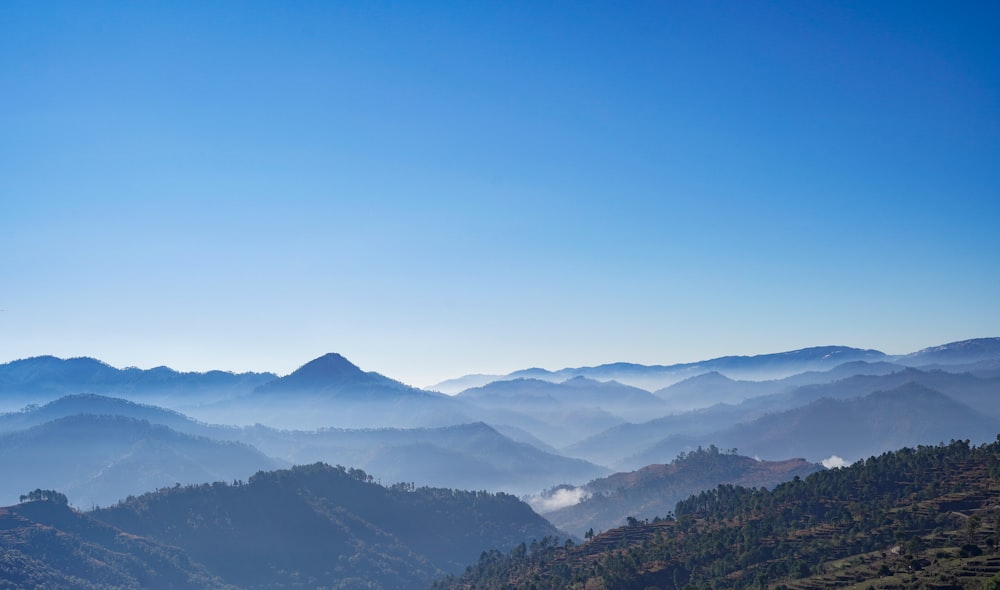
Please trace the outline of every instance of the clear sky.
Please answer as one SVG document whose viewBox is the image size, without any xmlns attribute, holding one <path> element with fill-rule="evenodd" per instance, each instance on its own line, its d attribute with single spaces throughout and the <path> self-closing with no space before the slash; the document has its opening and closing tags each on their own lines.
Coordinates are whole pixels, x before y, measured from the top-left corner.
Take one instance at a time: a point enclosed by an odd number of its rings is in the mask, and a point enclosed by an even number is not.
<svg viewBox="0 0 1000 590">
<path fill-rule="evenodd" d="M 662 364 L 836 343 L 900 353 L 955 340 L 1000 334 L 1000 4 L 994 2 L 678 2 L 46 2 L 6 0 L 0 11 L 0 362 L 42 354 L 95 357 L 120 367 L 290 371 L 325 352 L 338 351 L 360 366 L 420 386 L 470 372 L 501 373 L 531 366 L 559 368 L 619 361 Z"/>
</svg>

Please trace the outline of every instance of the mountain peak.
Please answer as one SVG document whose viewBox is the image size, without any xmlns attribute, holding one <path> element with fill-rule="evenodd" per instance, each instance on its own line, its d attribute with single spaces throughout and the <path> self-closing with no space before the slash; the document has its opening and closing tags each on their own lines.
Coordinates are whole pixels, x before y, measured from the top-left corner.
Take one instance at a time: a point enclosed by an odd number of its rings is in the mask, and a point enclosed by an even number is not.
<svg viewBox="0 0 1000 590">
<path fill-rule="evenodd" d="M 353 385 L 378 381 L 377 377 L 363 371 L 340 354 L 331 352 L 306 363 L 290 374 L 265 385 L 257 390 L 272 389 L 276 387 L 283 389 L 307 389 L 324 388 L 332 386 Z"/>
<path fill-rule="evenodd" d="M 289 375 L 289 377 L 296 376 L 309 379 L 326 379 L 358 374 L 363 372 L 360 368 L 352 363 L 343 356 L 337 353 L 330 352 L 305 364 Z"/>
<path fill-rule="evenodd" d="M 400 394 L 441 395 L 424 392 L 377 373 L 363 370 L 338 353 L 328 353 L 309 362 L 290 374 L 256 388 L 254 393 L 290 392 L 294 391 L 320 393 L 341 396 L 367 395 L 377 391 L 394 398 Z"/>
</svg>

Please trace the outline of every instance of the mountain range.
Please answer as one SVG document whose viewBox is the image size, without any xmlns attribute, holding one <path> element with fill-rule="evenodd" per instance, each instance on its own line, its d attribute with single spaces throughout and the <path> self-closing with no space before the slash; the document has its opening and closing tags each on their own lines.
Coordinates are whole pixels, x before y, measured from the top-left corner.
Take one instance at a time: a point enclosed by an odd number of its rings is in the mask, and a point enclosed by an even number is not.
<svg viewBox="0 0 1000 590">
<path fill-rule="evenodd" d="M 81 513 L 50 499 L 30 501 L 0 509 L 0 584 L 5 587 L 92 588 L 333 588 L 410 589 L 425 588 L 444 573 L 459 573 L 485 550 L 505 548 L 555 535 L 559 532 L 517 498 L 508 495 L 403 486 L 382 487 L 361 470 L 315 464 L 291 469 L 257 473 L 242 481 L 166 488 L 129 499 L 107 508 Z"/>
<path fill-rule="evenodd" d="M 380 481 L 534 494 L 560 484 L 578 487 L 595 478 L 671 461 L 678 454 L 713 445 L 768 460 L 852 461 L 903 445 L 935 444 L 958 436 L 981 442 L 1000 430 L 1000 376 L 990 368 L 1000 362 L 1000 338 L 986 338 L 937 346 L 905 355 L 890 356 L 874 350 L 829 346 L 750 357 L 721 357 L 697 363 L 655 366 L 622 363 L 556 371 L 530 369 L 452 396 L 418 389 L 379 374 L 364 371 L 339 354 L 326 354 L 281 377 L 268 373 L 178 373 L 168 369 L 116 369 L 96 360 L 37 357 L 0 365 L 0 399 L 6 404 L 26 400 L 23 410 L 0 415 L 0 468 L 21 469 L 0 492 L 7 499 L 40 485 L 64 490 L 79 505 L 102 504 L 169 484 L 238 479 L 253 471 L 316 461 L 348 465 L 369 471 Z M 677 380 L 670 385 L 650 391 L 622 381 L 596 378 L 658 376 Z M 25 457 L 40 457 L 44 449 L 59 461 L 27 463 Z M 142 466 L 131 484 L 121 475 Z"/>
<path fill-rule="evenodd" d="M 60 418 L 21 430 L 0 434 L 0 472 L 5 473 L 0 483 L 0 499 L 10 502 L 26 490 L 38 488 L 57 489 L 68 495 L 77 506 L 107 505 L 127 496 L 181 483 L 228 481 L 244 478 L 261 469 L 269 469 L 288 464 L 268 457 L 249 445 L 180 433 L 165 426 L 122 416 L 110 415 L 77 414 Z"/>
<path fill-rule="evenodd" d="M 672 455 L 709 440 L 726 447 L 737 447 L 743 452 L 760 458 L 775 459 L 786 457 L 789 448 L 794 448 L 805 458 L 817 462 L 835 457 L 850 462 L 897 448 L 944 442 L 955 439 L 967 439 L 980 444 L 993 440 L 1000 431 L 1000 421 L 985 415 L 935 390 L 911 382 L 887 391 L 876 391 L 863 397 L 843 399 L 822 398 L 804 406 L 778 413 L 768 414 L 757 419 L 703 435 L 673 434 L 628 459 L 626 463 L 644 465 L 655 458 Z"/>
<path fill-rule="evenodd" d="M 284 391 L 325 389 L 342 390 L 362 386 L 371 390 L 412 390 L 416 389 L 376 373 L 362 371 L 339 354 L 330 353 L 307 363 L 291 374 L 281 377 L 269 372 L 235 374 L 230 372 L 183 373 L 163 366 L 145 370 L 131 367 L 120 370 L 93 358 L 60 359 L 50 356 L 31 357 L 0 364 L 0 397 L 47 396 L 49 400 L 63 395 L 86 392 L 126 397 L 156 393 L 176 394 L 247 394 L 259 389 Z M 737 380 L 773 380 L 809 371 L 826 371 L 853 361 L 888 362 L 904 366 L 934 368 L 957 367 L 961 370 L 995 370 L 1000 356 L 1000 337 L 965 340 L 931 347 L 903 355 L 889 355 L 876 350 L 837 346 L 823 346 L 751 356 L 724 356 L 697 362 L 666 365 L 644 365 L 632 363 L 618 363 L 553 370 L 536 368 L 519 370 L 506 375 L 469 375 L 449 380 L 427 389 L 452 394 L 497 381 L 524 378 L 561 382 L 578 376 L 602 382 L 613 380 L 649 391 L 659 390 L 690 377 L 715 371 Z"/>
<path fill-rule="evenodd" d="M 996 438 L 1000 422 L 1000 338 L 949 343 L 902 356 L 834 345 L 752 357 L 725 357 L 681 365 L 647 366 L 624 363 L 555 371 L 527 369 L 449 395 L 423 390 L 360 368 L 339 354 L 326 354 L 281 377 L 268 373 L 180 373 L 167 369 L 116 369 L 96 360 L 40 357 L 0 365 L 0 407 L 19 407 L 0 416 L 0 504 L 46 494 L 92 510 L 85 514 L 51 501 L 31 501 L 0 510 L 0 578 L 23 586 L 78 587 L 291 587 L 424 588 L 440 575 L 460 573 L 478 558 L 499 565 L 498 549 L 526 558 L 552 549 L 558 530 L 509 493 L 521 494 L 563 530 L 578 536 L 596 529 L 601 544 L 611 538 L 601 531 L 628 522 L 622 539 L 637 531 L 667 529 L 656 519 L 671 516 L 672 505 L 691 493 L 700 498 L 719 485 L 778 489 L 826 466 L 867 465 L 866 457 L 907 446 L 919 449 L 952 439 L 981 444 Z M 690 521 L 678 511 L 675 534 Z"/>
<path fill-rule="evenodd" d="M 126 496 L 172 485 L 243 479 L 259 470 L 320 461 L 366 469 L 387 483 L 404 482 L 440 487 L 501 490 L 523 494 L 564 482 L 582 483 L 609 471 L 583 460 L 565 457 L 510 438 L 481 422 L 437 428 L 395 429 L 323 429 L 312 431 L 281 430 L 259 425 L 243 427 L 204 424 L 172 410 L 94 394 L 61 397 L 47 404 L 0 415 L 0 471 L 10 475 L 0 480 L 0 501 L 12 502 L 24 490 L 39 487 L 62 490 L 77 506 L 108 505 Z"/>
<path fill-rule="evenodd" d="M 76 393 L 98 393 L 122 396 L 182 396 L 215 398 L 246 393 L 278 378 L 272 373 L 235 373 L 220 371 L 198 372 L 179 372 L 164 366 L 144 370 L 133 367 L 119 369 L 92 358 L 59 359 L 50 355 L 17 360 L 0 365 L 0 396 L 5 398 L 45 400 Z"/>
<path fill-rule="evenodd" d="M 441 382 L 430 388 L 447 393 L 454 393 L 495 381 L 527 378 L 558 382 L 575 377 L 585 377 L 601 381 L 613 380 L 651 391 L 663 388 L 688 378 L 716 371 L 734 379 L 759 380 L 778 379 L 806 371 L 824 371 L 852 361 L 877 362 L 895 362 L 907 366 L 918 366 L 942 363 L 950 365 L 974 363 L 997 358 L 1000 338 L 981 338 L 936 346 L 905 355 L 889 355 L 877 350 L 853 348 L 846 346 L 820 346 L 784 352 L 747 356 L 725 356 L 692 363 L 679 363 L 671 365 L 641 365 L 633 363 L 612 363 L 590 367 L 567 368 L 554 371 L 536 368 L 524 369 L 505 375 L 468 375 Z"/>
</svg>

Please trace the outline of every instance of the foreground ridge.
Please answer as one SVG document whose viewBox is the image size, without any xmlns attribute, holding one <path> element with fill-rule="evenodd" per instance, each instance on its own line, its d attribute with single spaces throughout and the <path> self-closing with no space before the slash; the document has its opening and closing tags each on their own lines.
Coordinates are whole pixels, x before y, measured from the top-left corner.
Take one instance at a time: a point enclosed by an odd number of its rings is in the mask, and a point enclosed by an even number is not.
<svg viewBox="0 0 1000 590">
<path fill-rule="evenodd" d="M 508 494 L 421 487 L 404 483 L 384 487 L 362 470 L 318 463 L 259 473 L 245 481 L 168 487 L 85 513 L 72 509 L 58 491 L 38 489 L 23 496 L 21 504 L 0 508 L 0 588 L 41 588 L 75 590 L 108 590 L 112 588 L 313 589 L 423 590 L 443 575 L 460 572 L 484 550 L 494 547 L 508 549 L 528 539 L 553 537 L 558 531 L 517 498 Z"/>
<path fill-rule="evenodd" d="M 966 440 L 944 445 L 904 449 L 863 460 L 849 467 L 821 472 L 774 487 L 773 491 L 725 485 L 677 503 L 676 514 L 649 522 L 630 519 L 630 526 L 610 530 L 579 546 L 537 547 L 533 551 L 489 552 L 462 576 L 441 580 L 435 588 L 665 589 L 738 588 L 809 589 L 854 587 L 963 589 L 1000 587 L 1000 557 L 997 540 L 1000 524 L 1000 442 L 972 447 Z"/>
<path fill-rule="evenodd" d="M 246 481 L 170 488 L 128 499 L 112 507 L 90 512 L 92 517 L 134 535 L 179 548 L 225 582 L 242 588 L 315 587 L 421 589 L 447 572 L 459 572 L 484 549 L 497 546 L 509 548 L 526 539 L 552 535 L 559 532 L 517 498 L 508 494 L 421 487 L 403 483 L 385 487 L 363 470 L 317 463 L 255 474 Z"/>
</svg>

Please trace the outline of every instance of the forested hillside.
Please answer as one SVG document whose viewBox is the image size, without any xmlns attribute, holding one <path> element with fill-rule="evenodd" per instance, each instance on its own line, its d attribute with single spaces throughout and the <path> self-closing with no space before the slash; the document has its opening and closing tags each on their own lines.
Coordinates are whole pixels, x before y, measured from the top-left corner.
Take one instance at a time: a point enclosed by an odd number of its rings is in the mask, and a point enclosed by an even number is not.
<svg viewBox="0 0 1000 590">
<path fill-rule="evenodd" d="M 1000 581 L 1000 556 L 997 548 L 1000 525 L 1000 442 L 972 447 L 966 440 L 945 445 L 901 450 L 856 463 L 850 467 L 824 471 L 777 486 L 773 491 L 725 485 L 678 503 L 675 514 L 649 522 L 634 520 L 631 525 L 603 533 L 583 544 L 541 548 L 533 552 L 487 553 L 462 577 L 439 581 L 437 588 L 509 588 L 636 589 L 765 588 L 812 589 L 837 587 L 878 588 L 980 588 Z"/>
<path fill-rule="evenodd" d="M 499 547 L 508 549 L 522 542 L 554 535 L 558 531 L 517 498 L 509 495 L 415 487 L 403 483 L 384 488 L 362 470 L 316 464 L 257 474 L 245 482 L 169 488 L 129 499 L 115 506 L 90 512 L 93 517 L 130 533 L 185 550 L 186 554 L 226 582 L 245 588 L 423 588 L 447 572 L 459 572 L 483 551 Z"/>
<path fill-rule="evenodd" d="M 724 452 L 712 445 L 680 455 L 670 464 L 654 464 L 632 472 L 620 473 L 594 480 L 578 489 L 585 496 L 582 502 L 542 514 L 560 529 L 581 537 L 589 530 L 602 531 L 625 524 L 627 518 L 649 519 L 672 512 L 676 503 L 692 494 L 725 483 L 748 486 L 771 487 L 797 476 L 803 477 L 824 468 L 818 464 L 808 462 L 802 459 L 790 459 L 783 461 L 761 461 L 737 454 L 736 449 Z"/>
<path fill-rule="evenodd" d="M 32 500 L 19 505 L 0 509 L 0 590 L 39 589 L 106 590 L 112 588 L 150 588 L 233 589 L 188 557 L 182 550 L 128 534 L 72 509 L 55 494 L 36 498 L 31 494 Z"/>
</svg>

